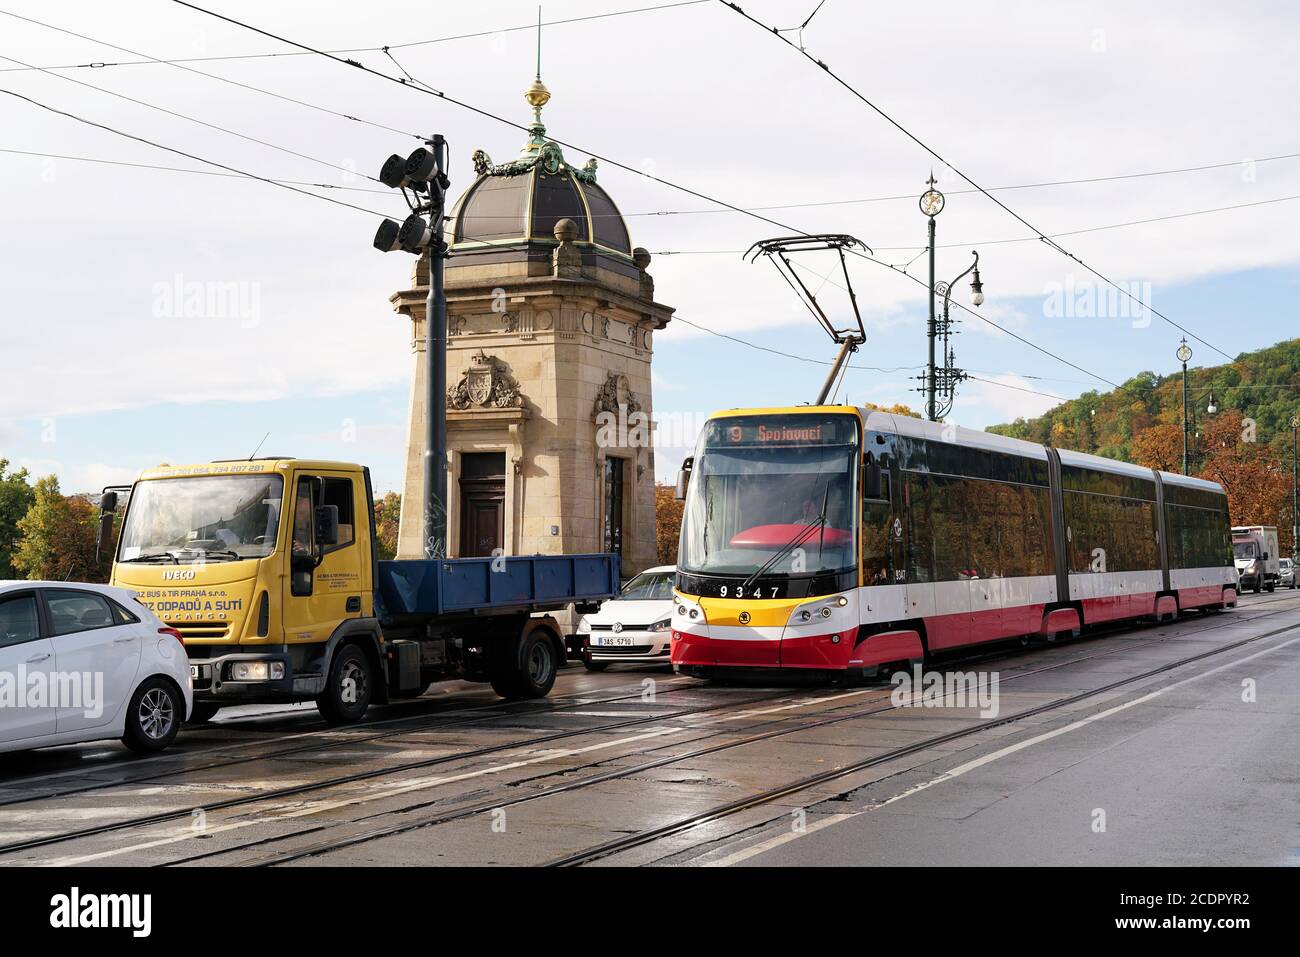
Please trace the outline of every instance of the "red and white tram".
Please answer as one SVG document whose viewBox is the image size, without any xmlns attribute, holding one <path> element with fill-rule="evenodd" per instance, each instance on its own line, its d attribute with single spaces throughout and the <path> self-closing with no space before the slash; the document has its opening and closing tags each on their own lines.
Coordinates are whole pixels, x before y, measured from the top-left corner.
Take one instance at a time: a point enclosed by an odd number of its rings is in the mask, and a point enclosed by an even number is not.
<svg viewBox="0 0 1300 957">
<path fill-rule="evenodd" d="M 672 621 L 672 661 L 679 671 L 703 675 L 720 668 L 783 668 L 876 673 L 880 666 L 922 660 L 927 654 L 1025 635 L 1052 637 L 1111 620 L 1172 617 L 1184 609 L 1235 607 L 1237 598 L 1226 495 L 1215 483 L 976 431 L 846 405 L 725 411 L 709 419 L 678 483 L 686 495 Z"/>
</svg>

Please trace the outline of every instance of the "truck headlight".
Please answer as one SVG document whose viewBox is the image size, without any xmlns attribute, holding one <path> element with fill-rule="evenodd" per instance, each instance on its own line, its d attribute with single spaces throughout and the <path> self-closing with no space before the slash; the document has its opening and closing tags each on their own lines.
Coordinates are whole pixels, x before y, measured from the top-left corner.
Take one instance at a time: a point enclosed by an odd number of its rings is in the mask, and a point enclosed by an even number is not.
<svg viewBox="0 0 1300 957">
<path fill-rule="evenodd" d="M 671 619 L 666 618 L 649 625 L 647 630 L 651 632 L 665 632 L 670 630 L 671 626 Z"/>
<path fill-rule="evenodd" d="M 232 663 L 230 670 L 231 680 L 238 681 L 276 680 L 284 678 L 284 663 L 279 661 L 243 661 Z"/>
</svg>

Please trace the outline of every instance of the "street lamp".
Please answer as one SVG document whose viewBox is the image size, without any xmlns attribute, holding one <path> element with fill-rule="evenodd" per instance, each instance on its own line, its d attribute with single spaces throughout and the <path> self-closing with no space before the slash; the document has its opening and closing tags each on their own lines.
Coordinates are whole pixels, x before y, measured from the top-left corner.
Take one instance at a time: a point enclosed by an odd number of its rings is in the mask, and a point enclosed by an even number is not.
<svg viewBox="0 0 1300 957">
<path fill-rule="evenodd" d="M 1293 559 L 1300 558 L 1300 517 L 1297 517 L 1297 435 L 1300 431 L 1300 415 L 1293 415 L 1288 423 L 1293 431 Z"/>
<path fill-rule="evenodd" d="M 934 285 L 933 292 L 943 297 L 942 317 L 938 324 L 937 332 L 942 339 L 944 366 L 942 373 L 933 370 L 935 392 L 943 394 L 945 402 L 941 411 L 938 407 L 937 397 L 932 399 L 931 407 L 938 419 L 945 417 L 951 409 L 957 382 L 964 378 L 964 374 L 954 367 L 954 354 L 950 345 L 951 323 L 949 315 L 952 288 L 967 275 L 973 273 L 971 284 L 971 303 L 978 307 L 984 302 L 983 287 L 979 272 L 979 255 L 977 251 L 972 251 L 974 262 L 950 282 L 940 282 Z"/>
<path fill-rule="evenodd" d="M 929 312 L 927 328 L 928 348 L 928 360 L 926 377 L 926 413 L 929 421 L 936 421 L 936 355 L 935 258 L 936 217 L 945 206 L 945 198 L 942 192 L 936 189 L 937 182 L 932 172 L 927 182 L 928 190 L 920 196 L 919 205 L 923 214 L 928 217 L 928 242 L 929 288 L 931 292 L 929 299 Z"/>
<path fill-rule="evenodd" d="M 1188 394 L 1187 363 L 1194 354 L 1183 337 L 1175 355 L 1182 365 L 1183 405 L 1183 475 L 1189 474 L 1188 427 Z"/>
<path fill-rule="evenodd" d="M 947 401 L 945 412 L 950 409 L 955 384 L 962 376 L 953 366 L 953 356 L 949 346 L 950 321 L 948 316 L 952 285 L 968 274 L 974 272 L 971 284 L 971 303 L 977 307 L 984 302 L 984 293 L 978 267 L 978 253 L 974 253 L 975 262 L 950 283 L 936 283 L 935 275 L 936 235 L 936 218 L 945 206 L 945 195 L 937 189 L 937 183 L 932 172 L 926 183 L 928 188 L 919 199 L 919 209 L 928 219 L 929 305 L 927 329 L 928 360 L 925 378 L 926 412 L 928 420 L 935 421 L 939 418 L 938 397 L 941 385 Z M 941 384 L 936 364 L 936 343 L 941 335 L 943 339 L 944 365 Z M 942 323 L 937 317 L 936 296 L 943 296 L 943 312 Z"/>
</svg>

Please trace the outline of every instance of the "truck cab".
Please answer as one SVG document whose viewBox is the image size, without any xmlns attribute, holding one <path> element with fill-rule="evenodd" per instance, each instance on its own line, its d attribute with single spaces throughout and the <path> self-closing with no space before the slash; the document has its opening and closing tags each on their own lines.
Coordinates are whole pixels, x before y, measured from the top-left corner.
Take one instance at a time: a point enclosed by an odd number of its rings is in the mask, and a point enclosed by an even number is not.
<svg viewBox="0 0 1300 957">
<path fill-rule="evenodd" d="M 1241 526 L 1232 528 L 1232 542 L 1234 562 L 1238 575 L 1240 590 L 1258 593 L 1263 589 L 1273 593 L 1280 579 L 1280 551 L 1276 526 Z"/>
<path fill-rule="evenodd" d="M 564 634 L 553 617 L 537 613 L 566 606 L 590 607 L 617 591 L 617 556 L 550 556 L 526 559 L 377 562 L 369 470 L 353 463 L 279 458 L 158 467 L 143 472 L 131 488 L 114 558 L 111 583 L 133 590 L 150 610 L 181 633 L 189 656 L 195 696 L 194 719 L 207 720 L 224 704 L 314 701 L 328 721 L 358 721 L 370 703 L 420 695 L 432 681 L 455 677 L 486 681 L 508 698 L 546 695 L 564 658 Z M 506 579 L 554 583 L 544 598 L 534 593 L 457 604 L 454 583 L 491 575 L 499 563 Z M 548 559 L 562 560 L 576 569 L 567 581 L 519 567 Z M 117 495 L 105 493 L 101 529 L 110 528 Z M 394 614 L 384 615 L 381 580 L 400 583 L 389 588 Z M 402 583 L 428 581 L 435 587 L 403 588 Z"/>
</svg>

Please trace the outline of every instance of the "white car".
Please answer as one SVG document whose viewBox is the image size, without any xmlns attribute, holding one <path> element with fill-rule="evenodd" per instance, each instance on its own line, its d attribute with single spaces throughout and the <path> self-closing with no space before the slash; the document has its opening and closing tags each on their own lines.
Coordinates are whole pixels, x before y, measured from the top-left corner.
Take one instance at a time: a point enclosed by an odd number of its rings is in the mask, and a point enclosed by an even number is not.
<svg viewBox="0 0 1300 957">
<path fill-rule="evenodd" d="M 188 658 L 179 633 L 144 608 L 130 591 L 108 585 L 0 580 L 0 752 L 119 737 L 127 747 L 139 752 L 158 752 L 170 745 L 193 702 Z"/>
<path fill-rule="evenodd" d="M 612 662 L 669 663 L 671 651 L 671 622 L 675 566 L 661 566 L 646 570 L 627 583 L 617 598 L 604 602 L 597 613 L 582 617 L 576 631 L 583 637 L 583 661 L 589 671 L 602 671 Z"/>
</svg>

